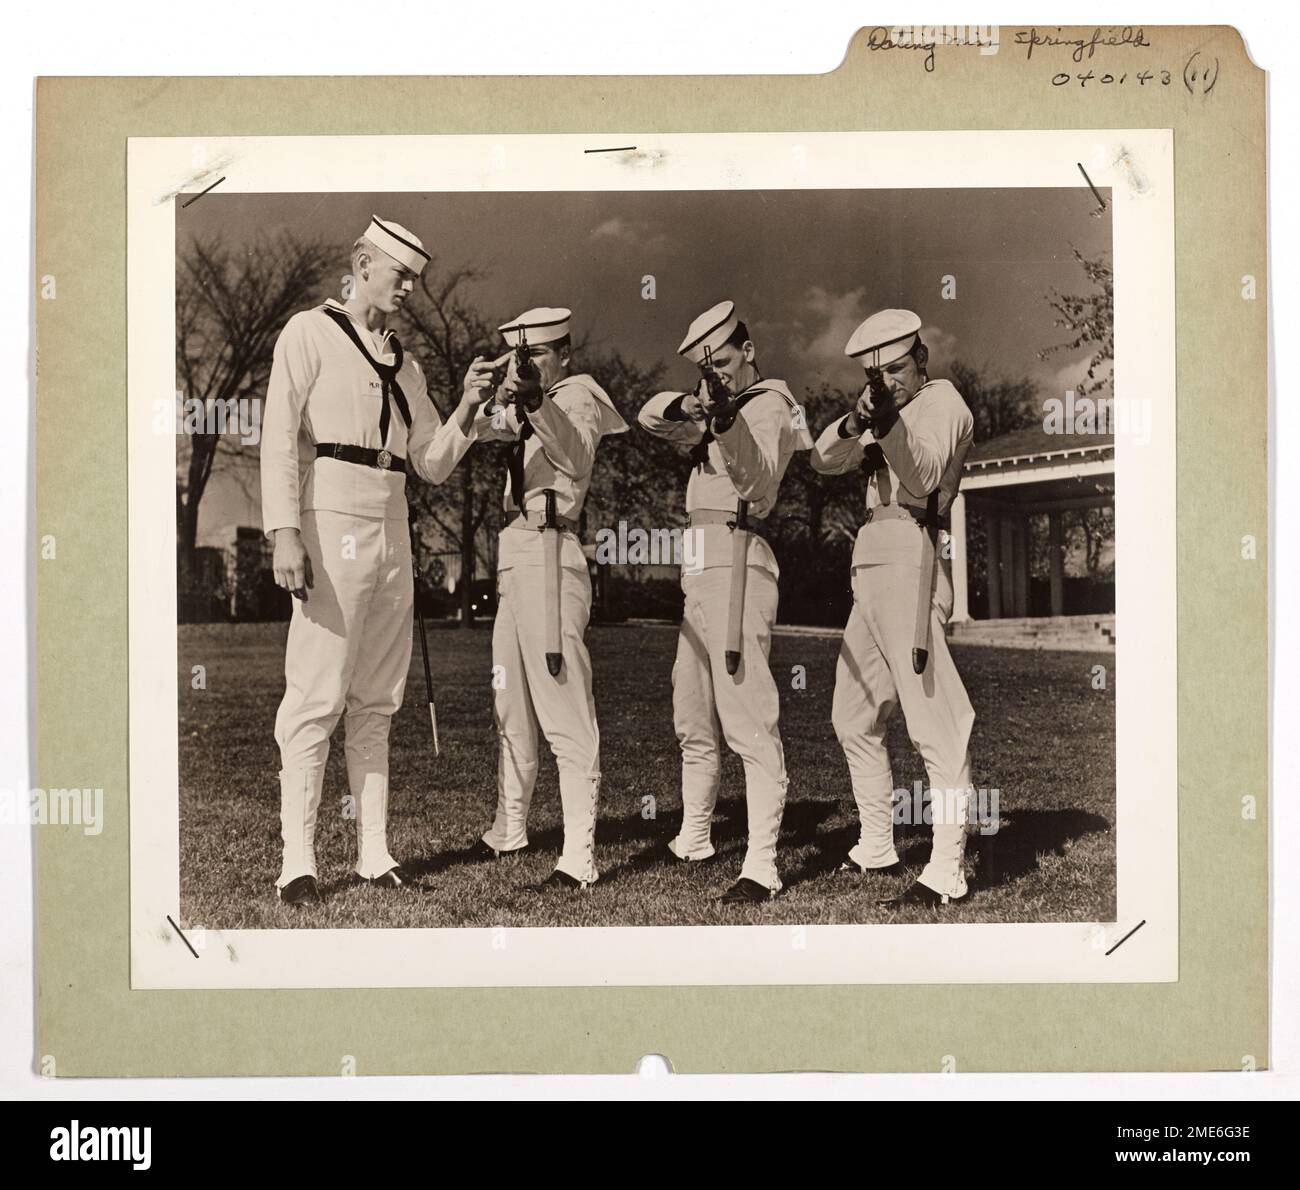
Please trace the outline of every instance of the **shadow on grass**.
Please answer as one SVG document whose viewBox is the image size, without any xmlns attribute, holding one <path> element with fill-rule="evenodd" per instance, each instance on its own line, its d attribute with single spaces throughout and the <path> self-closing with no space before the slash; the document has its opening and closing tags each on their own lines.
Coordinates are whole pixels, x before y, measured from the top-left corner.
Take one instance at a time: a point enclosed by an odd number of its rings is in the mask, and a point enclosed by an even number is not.
<svg viewBox="0 0 1300 1190">
<path fill-rule="evenodd" d="M 974 864 L 979 888 L 993 888 L 1010 884 L 1039 868 L 1041 857 L 1048 855 L 1064 855 L 1068 846 L 1086 835 L 1109 832 L 1112 826 L 1106 818 L 1090 812 L 1070 808 L 1055 810 L 1018 810 L 1005 816 L 997 833 L 988 835 L 972 834 L 967 838 L 967 856 Z"/>
<path fill-rule="evenodd" d="M 1111 824 L 1100 815 L 1075 809 L 1021 810 L 1004 817 L 997 834 L 968 834 L 966 858 L 975 868 L 975 884 L 981 891 L 1006 886 L 1037 870 L 1044 855 L 1064 855 L 1069 845 L 1087 835 L 1109 832 Z M 781 874 L 786 889 L 832 874 L 857 838 L 857 824 L 823 829 L 842 809 L 836 800 L 822 799 L 789 803 L 785 809 L 778 854 L 804 853 Z M 681 816 L 650 820 L 634 814 L 617 819 L 600 818 L 596 838 L 598 861 L 602 850 L 644 843 L 640 850 L 602 869 L 602 885 L 669 862 L 663 847 L 677 832 Z M 732 797 L 719 800 L 713 822 L 713 842 L 719 857 L 743 855 L 747 830 L 747 813 L 744 798 Z M 469 846 L 431 853 L 405 862 L 414 875 L 427 877 L 467 863 L 482 862 L 476 841 Z M 896 845 L 902 862 L 919 873 L 929 855 L 931 832 L 925 825 L 896 827 Z M 528 854 L 559 854 L 563 841 L 562 828 L 555 826 L 530 833 Z M 507 857 L 495 862 L 513 862 Z"/>
</svg>

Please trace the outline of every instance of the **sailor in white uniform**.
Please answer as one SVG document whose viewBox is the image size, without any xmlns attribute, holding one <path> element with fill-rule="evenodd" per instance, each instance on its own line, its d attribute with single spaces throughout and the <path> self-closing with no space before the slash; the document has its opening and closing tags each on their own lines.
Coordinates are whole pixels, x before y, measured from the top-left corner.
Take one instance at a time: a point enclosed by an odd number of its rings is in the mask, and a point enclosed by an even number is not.
<svg viewBox="0 0 1300 1190">
<path fill-rule="evenodd" d="M 529 310 L 499 328 L 510 350 L 497 360 L 475 359 L 464 380 L 465 398 L 454 419 L 457 459 L 474 440 L 513 442 L 503 501 L 510 518 L 500 534 L 498 557 L 498 604 L 492 640 L 494 707 L 498 738 L 497 807 L 494 822 L 481 838 L 480 855 L 485 858 L 521 851 L 528 846 L 527 820 L 538 769 L 538 726 L 556 756 L 564 826 L 563 848 L 554 871 L 535 890 L 586 888 L 597 880 L 594 839 L 600 783 L 599 740 L 590 661 L 584 638 L 591 607 L 591 584 L 577 529 L 600 438 L 628 429 L 609 397 L 590 374 L 571 374 L 570 310 L 546 307 Z"/>
<path fill-rule="evenodd" d="M 704 312 L 691 325 L 677 352 L 699 367 L 703 377 L 693 392 L 662 392 L 645 403 L 638 417 L 641 428 L 690 450 L 694 465 L 686 491 L 686 506 L 694 547 L 691 566 L 683 565 L 684 614 L 673 671 L 674 722 L 682 753 L 683 826 L 667 848 L 678 861 L 703 861 L 715 855 L 710 828 L 719 786 L 722 738 L 743 760 L 746 782 L 748 845 L 739 880 L 722 896 L 725 904 L 769 901 L 782 887 L 775 854 L 788 783 L 778 723 L 780 698 L 768 664 L 771 631 L 777 614 L 779 568 L 766 536 L 766 519 L 777 501 L 781 481 L 793 452 L 812 447 L 801 410 L 784 381 L 761 376 L 753 341 L 729 300 Z"/>
<path fill-rule="evenodd" d="M 837 666 L 832 718 L 847 760 L 860 822 L 859 840 L 842 861 L 842 873 L 900 872 L 892 819 L 893 779 L 885 740 L 888 720 L 901 704 L 911 739 L 922 755 L 930 781 L 933 842 L 930 858 L 918 880 L 901 894 L 882 903 L 939 906 L 968 892 L 962 864 L 971 783 L 968 744 L 975 714 L 946 644 L 945 626 L 954 606 L 949 553 L 945 547 L 948 510 L 957 494 L 963 462 L 972 441 L 973 416 L 955 387 L 946 380 L 931 380 L 927 374 L 928 352 L 920 337 L 921 319 L 911 311 L 884 309 L 859 325 L 844 350 L 867 370 L 868 383 L 855 409 L 823 430 L 810 460 L 815 470 L 834 476 L 861 467 L 868 475 L 866 520 L 857 536 L 851 564 L 854 605 L 845 631 Z"/>
<path fill-rule="evenodd" d="M 412 648 L 413 579 L 405 486 L 408 470 L 436 484 L 444 481 L 456 459 L 450 448 L 454 427 L 441 425 L 417 361 L 405 353 L 387 323 L 407 297 L 429 258 L 419 239 L 400 225 L 375 217 L 352 249 L 353 292 L 346 302 L 331 301 L 291 317 L 276 342 L 262 428 L 261 485 L 264 530 L 272 539 L 275 581 L 295 595 L 285 657 L 286 689 L 276 716 L 275 733 L 280 752 L 282 867 L 276 883 L 282 901 L 299 906 L 320 901 L 314 839 L 330 736 L 342 715 L 345 723 L 347 772 L 358 843 L 357 876 L 377 886 L 404 890 L 413 884 L 387 848 L 389 721 L 402 702 Z"/>
</svg>

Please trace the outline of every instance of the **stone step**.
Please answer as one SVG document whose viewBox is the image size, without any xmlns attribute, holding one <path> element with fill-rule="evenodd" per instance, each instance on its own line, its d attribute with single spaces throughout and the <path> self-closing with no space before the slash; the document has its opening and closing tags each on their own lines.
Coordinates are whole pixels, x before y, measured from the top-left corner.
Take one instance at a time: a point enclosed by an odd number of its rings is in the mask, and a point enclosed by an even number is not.
<svg viewBox="0 0 1300 1190">
<path fill-rule="evenodd" d="M 1059 616 L 983 618 L 964 621 L 965 625 L 974 625 L 1012 629 L 1025 627 L 1040 628 L 1047 626 L 1058 627 L 1096 626 L 1107 625 L 1113 627 L 1115 620 L 1115 613 L 1093 613 L 1091 614 L 1063 615 Z"/>
<path fill-rule="evenodd" d="M 955 643 L 1023 648 L 1092 651 L 1113 651 L 1115 647 L 1115 618 L 1112 613 L 1053 617 L 971 620 L 951 626 L 949 636 Z"/>
</svg>

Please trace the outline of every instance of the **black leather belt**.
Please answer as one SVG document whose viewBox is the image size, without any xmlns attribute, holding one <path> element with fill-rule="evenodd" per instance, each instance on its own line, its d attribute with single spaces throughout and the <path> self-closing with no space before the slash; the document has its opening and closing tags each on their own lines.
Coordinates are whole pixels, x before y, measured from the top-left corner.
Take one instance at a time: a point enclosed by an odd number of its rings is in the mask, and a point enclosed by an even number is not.
<svg viewBox="0 0 1300 1190">
<path fill-rule="evenodd" d="M 540 530 L 550 527 L 566 532 L 577 532 L 576 523 L 568 518 L 555 516 L 553 526 L 546 524 L 546 510 L 528 510 L 511 519 L 504 527 L 508 529 L 533 529 Z"/>
<path fill-rule="evenodd" d="M 903 504 L 888 504 L 875 507 L 866 511 L 865 524 L 877 520 L 896 519 L 903 520 L 912 520 L 923 527 L 929 526 L 926 508 Z M 936 528 L 950 530 L 950 518 L 946 516 L 936 518 Z"/>
<path fill-rule="evenodd" d="M 730 529 L 737 528 L 739 519 L 738 513 L 721 510 L 698 509 L 689 513 L 689 523 L 692 528 L 710 524 L 724 524 Z M 746 517 L 740 527 L 752 534 L 769 538 L 769 529 L 766 520 Z"/>
<path fill-rule="evenodd" d="M 406 472 L 406 459 L 393 454 L 389 451 L 335 443 L 319 443 L 316 447 L 317 458 L 327 457 L 354 464 L 402 473 Z"/>
</svg>

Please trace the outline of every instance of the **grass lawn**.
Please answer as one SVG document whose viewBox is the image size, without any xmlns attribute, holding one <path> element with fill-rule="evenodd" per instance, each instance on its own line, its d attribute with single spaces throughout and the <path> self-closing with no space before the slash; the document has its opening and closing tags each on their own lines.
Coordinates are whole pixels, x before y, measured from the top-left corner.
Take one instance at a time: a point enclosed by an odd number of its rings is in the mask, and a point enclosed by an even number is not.
<svg viewBox="0 0 1300 1190">
<path fill-rule="evenodd" d="M 283 685 L 284 624 L 183 626 L 179 633 L 181 925 L 198 928 L 535 926 L 918 922 L 938 920 L 928 909 L 889 914 L 875 904 L 919 872 L 929 851 L 928 827 L 895 828 L 908 878 L 833 876 L 830 864 L 856 840 L 857 822 L 845 762 L 829 720 L 838 638 L 784 635 L 775 637 L 771 663 L 782 692 L 782 731 L 790 780 L 779 854 L 785 893 L 767 906 L 723 909 L 715 899 L 739 876 L 746 818 L 739 760 L 727 753 L 714 830 L 717 859 L 687 868 L 647 863 L 648 852 L 674 835 L 680 820 L 679 753 L 672 727 L 670 674 L 677 629 L 665 626 L 608 626 L 589 631 L 602 742 L 602 789 L 596 853 L 602 879 L 589 893 L 533 895 L 521 888 L 552 870 L 560 845 L 560 808 L 554 763 L 546 752 L 533 801 L 528 853 L 486 865 L 468 862 L 469 848 L 491 822 L 495 805 L 495 736 L 491 711 L 489 625 L 471 631 L 430 626 L 442 755 L 433 759 L 417 641 L 405 705 L 393 721 L 389 850 L 433 885 L 424 896 L 387 893 L 350 883 L 355 854 L 354 824 L 340 813 L 347 789 L 341 726 L 332 746 L 316 840 L 323 904 L 312 911 L 292 911 L 278 903 L 273 884 L 280 866 L 278 752 L 271 732 Z M 973 784 L 1000 790 L 1000 831 L 968 836 L 967 861 L 973 894 L 943 912 L 944 922 L 1111 921 L 1115 915 L 1114 656 L 965 647 L 953 650 L 976 711 L 972 751 Z M 896 786 L 909 789 L 924 773 L 899 711 L 891 724 L 890 747 Z M 1093 690 L 1090 668 L 1100 662 L 1108 672 L 1106 690 Z M 191 666 L 205 665 L 207 689 L 191 689 Z M 806 667 L 806 689 L 791 689 L 791 669 Z M 645 795 L 655 798 L 654 817 L 642 816 Z"/>
</svg>

